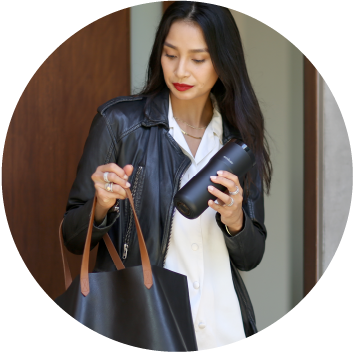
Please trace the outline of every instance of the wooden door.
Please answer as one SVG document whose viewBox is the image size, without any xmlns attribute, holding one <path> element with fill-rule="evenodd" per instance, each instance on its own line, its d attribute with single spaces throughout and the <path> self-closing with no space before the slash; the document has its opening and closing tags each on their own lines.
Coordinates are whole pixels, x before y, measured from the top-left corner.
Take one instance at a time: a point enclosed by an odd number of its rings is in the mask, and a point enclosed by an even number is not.
<svg viewBox="0 0 353 353">
<path fill-rule="evenodd" d="M 16 108 L 9 127 L 4 149 L 2 177 L 5 209 L 11 232 L 19 252 L 32 275 L 50 297 L 55 298 L 64 291 L 64 284 L 58 237 L 58 227 L 65 211 L 68 194 L 76 174 L 76 170 L 90 126 L 98 106 L 117 96 L 130 94 L 130 18 L 129 9 L 125 9 L 107 16 L 87 26 L 68 39 L 47 59 L 34 75 L 21 97 Z M 74 268 L 73 277 L 78 274 L 81 257 L 70 254 L 69 261 Z"/>
<path fill-rule="evenodd" d="M 171 4 L 175 2 L 176 1 L 163 1 L 163 12 L 165 12 L 165 11 Z"/>
</svg>

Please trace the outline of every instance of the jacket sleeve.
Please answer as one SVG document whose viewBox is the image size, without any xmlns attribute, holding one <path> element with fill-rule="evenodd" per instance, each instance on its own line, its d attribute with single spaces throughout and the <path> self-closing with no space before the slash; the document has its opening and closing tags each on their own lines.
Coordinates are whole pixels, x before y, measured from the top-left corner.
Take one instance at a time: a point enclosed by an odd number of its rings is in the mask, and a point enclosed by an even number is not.
<svg viewBox="0 0 353 353">
<path fill-rule="evenodd" d="M 65 245 L 70 252 L 77 254 L 82 254 L 87 233 L 88 225 L 95 192 L 94 184 L 91 178 L 98 166 L 112 162 L 115 162 L 114 147 L 114 143 L 110 129 L 105 117 L 98 113 L 93 120 L 84 148 L 83 154 L 78 165 L 76 177 L 70 192 L 63 223 L 63 236 Z M 104 235 L 112 226 L 119 215 L 119 212 L 111 212 L 107 214 L 106 223 L 104 226 L 93 225 L 91 249 L 95 247 Z"/>
<path fill-rule="evenodd" d="M 223 233 L 226 245 L 231 259 L 238 269 L 242 271 L 248 271 L 256 267 L 261 262 L 265 248 L 265 242 L 267 235 L 267 231 L 264 222 L 264 199 L 262 182 L 256 166 L 252 168 L 251 173 L 255 185 L 251 184 L 250 193 L 247 202 L 243 203 L 242 209 L 244 214 L 243 227 L 236 235 L 230 236 L 227 232 L 225 226 L 221 221 L 221 216 L 219 212 L 216 213 L 216 220 Z"/>
</svg>

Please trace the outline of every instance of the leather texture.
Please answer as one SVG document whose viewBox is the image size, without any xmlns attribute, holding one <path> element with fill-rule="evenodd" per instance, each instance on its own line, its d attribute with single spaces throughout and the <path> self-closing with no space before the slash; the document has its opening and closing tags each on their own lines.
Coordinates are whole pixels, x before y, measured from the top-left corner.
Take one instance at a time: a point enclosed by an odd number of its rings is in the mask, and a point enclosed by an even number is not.
<svg viewBox="0 0 353 353">
<path fill-rule="evenodd" d="M 197 351 L 197 343 L 193 324 L 186 276 L 174 272 L 157 266 L 151 266 L 144 240 L 134 208 L 134 204 L 130 190 L 127 189 L 128 197 L 133 210 L 138 236 L 142 266 L 136 266 L 128 268 L 121 267 L 121 261 L 113 261 L 119 271 L 94 273 L 88 274 L 88 269 L 91 235 L 96 203 L 96 196 L 93 202 L 80 273 L 72 283 L 68 283 L 67 291 L 54 301 L 70 315 L 89 328 L 111 339 L 136 347 L 160 351 Z M 115 260 L 119 257 L 107 233 L 103 240 Z M 68 276 L 66 256 L 60 239 L 65 278 L 71 282 L 71 275 Z M 61 231 L 58 235 L 61 239 Z"/>
<path fill-rule="evenodd" d="M 163 351 L 197 351 L 197 346 L 191 314 L 186 276 L 181 275 L 155 265 L 152 266 L 153 286 L 148 290 L 143 283 L 141 266 L 136 266 L 113 272 L 89 273 L 90 292 L 85 298 L 81 293 L 79 277 L 76 277 L 67 291 L 54 301 L 70 315 L 89 328 L 105 336 L 122 343 L 141 348 Z"/>
<path fill-rule="evenodd" d="M 63 234 L 66 247 L 73 253 L 82 254 L 86 237 L 90 213 L 95 193 L 95 189 L 91 177 L 99 165 L 115 163 L 122 167 L 131 163 L 134 167 L 133 174 L 129 177 L 136 210 L 152 266 L 163 267 L 167 253 L 175 207 L 173 199 L 180 186 L 180 181 L 191 162 L 169 133 L 168 115 L 169 89 L 166 88 L 152 99 L 141 96 L 129 96 L 117 97 L 100 106 L 92 124 L 77 171 L 77 175 L 70 192 L 63 224 Z M 257 332 L 254 313 L 250 299 L 238 270 L 248 271 L 254 268 L 261 262 L 264 252 L 267 233 L 264 223 L 264 203 L 262 183 L 256 165 L 250 172 L 255 183 L 251 188 L 248 202 L 243 203 L 244 219 L 243 229 L 236 236 L 230 237 L 220 219 L 220 214 L 216 213 L 216 221 L 223 233 L 229 256 L 234 287 L 239 299 L 246 337 Z M 126 267 L 141 265 L 136 229 L 129 201 L 126 199 L 119 202 L 119 212 L 108 213 L 106 227 L 100 228 L 93 226 L 91 248 L 100 243 L 94 272 L 114 271 L 115 267 L 102 240 L 103 235 L 108 232 L 111 239 Z M 223 132 L 223 145 L 233 138 L 243 140 L 240 132 L 228 123 L 227 118 L 222 116 Z M 239 178 L 241 186 L 244 187 L 244 178 Z"/>
</svg>

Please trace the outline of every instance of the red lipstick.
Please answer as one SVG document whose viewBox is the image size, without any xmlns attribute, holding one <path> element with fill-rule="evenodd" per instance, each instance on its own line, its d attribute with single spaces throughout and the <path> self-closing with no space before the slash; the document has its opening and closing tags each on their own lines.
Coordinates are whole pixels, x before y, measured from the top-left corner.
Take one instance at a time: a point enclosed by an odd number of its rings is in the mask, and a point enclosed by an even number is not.
<svg viewBox="0 0 353 353">
<path fill-rule="evenodd" d="M 184 91 L 189 89 L 193 87 L 195 87 L 190 85 L 185 84 L 173 83 L 174 87 L 179 91 Z"/>
</svg>

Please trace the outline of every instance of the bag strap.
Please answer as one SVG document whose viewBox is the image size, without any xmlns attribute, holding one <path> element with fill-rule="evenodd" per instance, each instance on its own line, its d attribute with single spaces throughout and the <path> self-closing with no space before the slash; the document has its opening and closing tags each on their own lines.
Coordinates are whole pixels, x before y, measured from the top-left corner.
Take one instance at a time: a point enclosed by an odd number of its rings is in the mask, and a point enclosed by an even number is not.
<svg viewBox="0 0 353 353">
<path fill-rule="evenodd" d="M 64 247 L 62 229 L 63 219 L 60 224 L 59 231 L 59 239 L 61 251 L 61 255 L 63 264 L 64 275 L 65 285 L 66 290 L 71 284 L 72 282 L 72 277 Z M 103 239 L 110 255 L 118 271 L 125 268 L 108 234 L 106 233 L 103 237 Z"/>
<path fill-rule="evenodd" d="M 63 221 L 64 220 L 62 220 L 59 227 L 59 239 L 61 251 L 61 255 L 63 263 L 64 274 L 65 286 L 66 289 L 70 286 L 72 282 L 72 278 L 68 262 L 65 252 L 63 241 L 62 227 Z"/>
<path fill-rule="evenodd" d="M 117 269 L 117 270 L 121 270 L 125 268 L 115 247 L 111 239 L 108 234 L 107 232 L 103 237 L 103 239 L 107 248 L 108 251 Z"/>
<path fill-rule="evenodd" d="M 152 270 L 146 246 L 142 232 L 134 206 L 132 195 L 130 189 L 126 189 L 127 195 L 133 211 L 137 233 L 139 245 L 142 266 L 143 272 L 144 284 L 149 290 L 153 284 L 152 274 Z M 84 296 L 87 296 L 90 290 L 89 287 L 89 278 L 88 274 L 90 246 L 91 242 L 94 218 L 97 197 L 95 196 L 94 198 L 90 216 L 89 224 L 84 249 L 81 266 L 80 277 L 81 291 Z M 64 272 L 66 290 L 71 285 L 72 279 L 67 259 L 65 254 L 63 242 L 62 227 L 62 220 L 59 229 L 59 235 Z M 115 265 L 118 270 L 125 268 L 108 234 L 104 234 L 103 238 L 109 253 Z"/>
</svg>

